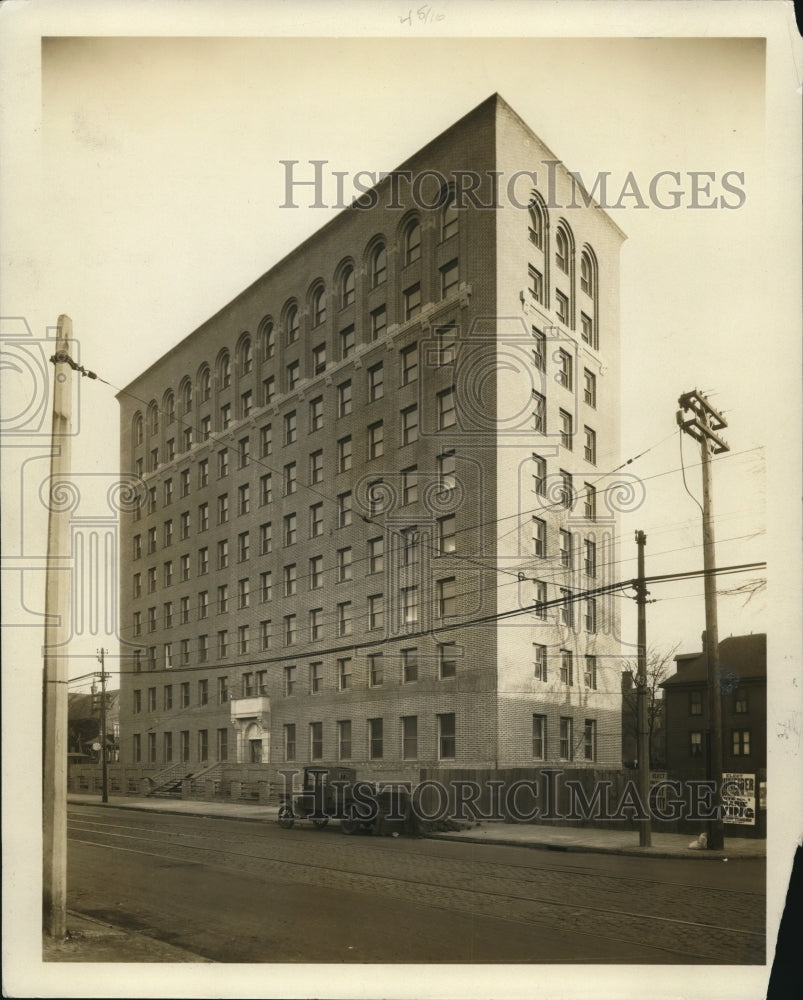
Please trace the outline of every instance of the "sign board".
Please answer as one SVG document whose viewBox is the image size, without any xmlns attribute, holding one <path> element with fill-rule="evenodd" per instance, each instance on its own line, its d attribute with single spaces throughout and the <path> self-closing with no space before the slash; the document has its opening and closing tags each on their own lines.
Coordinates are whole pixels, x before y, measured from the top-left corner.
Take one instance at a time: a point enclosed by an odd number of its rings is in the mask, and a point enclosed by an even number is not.
<svg viewBox="0 0 803 1000">
<path fill-rule="evenodd" d="M 729 773 L 723 773 L 722 795 L 723 811 L 723 822 L 732 825 L 756 825 L 756 782 L 754 774 Z"/>
<path fill-rule="evenodd" d="M 666 804 L 667 792 L 666 788 L 660 788 L 653 798 L 652 790 L 656 785 L 668 779 L 668 771 L 649 770 L 649 784 L 651 791 L 651 799 L 652 807 L 656 812 L 661 813 L 665 812 L 666 808 Z"/>
</svg>

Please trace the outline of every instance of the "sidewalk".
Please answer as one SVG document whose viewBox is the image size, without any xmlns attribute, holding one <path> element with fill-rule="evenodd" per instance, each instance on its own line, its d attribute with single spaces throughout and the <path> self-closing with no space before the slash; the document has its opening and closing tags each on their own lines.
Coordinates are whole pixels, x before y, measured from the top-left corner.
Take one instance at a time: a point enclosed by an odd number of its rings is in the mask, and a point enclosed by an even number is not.
<svg viewBox="0 0 803 1000">
<path fill-rule="evenodd" d="M 639 847 L 638 830 L 557 827 L 534 824 L 499 823 L 483 822 L 474 824 L 453 824 L 457 829 L 426 834 L 431 838 L 552 850 L 665 858 L 673 857 L 706 860 L 766 858 L 766 841 L 762 839 L 728 837 L 726 832 L 725 849 L 721 851 L 689 849 L 694 835 L 652 832 L 650 848 Z M 278 811 L 277 806 L 240 803 L 118 796 L 109 796 L 108 807 L 211 817 L 222 817 L 255 822 L 275 821 Z M 69 793 L 68 803 L 101 805 L 99 795 Z"/>
</svg>

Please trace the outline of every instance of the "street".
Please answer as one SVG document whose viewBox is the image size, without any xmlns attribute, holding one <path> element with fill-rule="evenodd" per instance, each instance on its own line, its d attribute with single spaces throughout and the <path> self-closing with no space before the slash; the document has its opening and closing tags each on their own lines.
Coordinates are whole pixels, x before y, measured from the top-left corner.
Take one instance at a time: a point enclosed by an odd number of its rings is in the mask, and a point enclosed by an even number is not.
<svg viewBox="0 0 803 1000">
<path fill-rule="evenodd" d="M 557 852 L 426 839 L 343 836 L 335 822 L 323 830 L 303 823 L 284 831 L 274 823 L 192 817 L 95 806 L 69 806 L 68 908 L 134 930 L 216 962 L 457 963 L 527 963 L 762 964 L 765 952 L 765 863 L 754 859 L 723 863 Z"/>
</svg>

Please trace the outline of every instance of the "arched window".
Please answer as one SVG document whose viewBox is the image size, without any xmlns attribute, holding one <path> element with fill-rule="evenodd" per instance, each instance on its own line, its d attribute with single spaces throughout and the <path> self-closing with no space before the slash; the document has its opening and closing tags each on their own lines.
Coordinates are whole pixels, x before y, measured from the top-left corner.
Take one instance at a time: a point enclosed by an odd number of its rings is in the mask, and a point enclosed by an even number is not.
<svg viewBox="0 0 803 1000">
<path fill-rule="evenodd" d="M 159 413 L 157 405 L 155 401 L 151 401 L 148 408 L 148 428 L 151 435 L 158 433 L 159 427 Z"/>
<path fill-rule="evenodd" d="M 135 445 L 142 445 L 144 438 L 144 422 L 141 412 L 138 411 L 135 415 L 133 421 L 133 440 Z"/>
<path fill-rule="evenodd" d="M 317 327 L 323 324 L 326 319 L 326 303 L 324 287 L 320 285 L 314 290 L 311 301 L 311 307 L 312 323 L 313 327 Z"/>
<path fill-rule="evenodd" d="M 248 375 L 253 369 L 253 355 L 250 337 L 244 337 L 240 343 L 239 354 L 240 370 L 242 375 Z"/>
<path fill-rule="evenodd" d="M 211 373 L 208 366 L 204 365 L 200 371 L 198 378 L 198 389 L 199 397 L 201 402 L 209 400 L 211 396 Z"/>
<path fill-rule="evenodd" d="M 562 228 L 558 228 L 555 235 L 555 255 L 558 268 L 568 275 L 569 269 L 569 243 L 567 235 Z"/>
<path fill-rule="evenodd" d="M 593 299 L 595 296 L 595 268 L 593 259 L 588 251 L 584 250 L 581 255 L 580 270 L 580 284 L 581 290 Z"/>
<path fill-rule="evenodd" d="M 376 245 L 371 254 L 370 263 L 371 287 L 375 288 L 386 280 L 387 272 L 387 257 L 386 248 L 384 243 L 380 243 Z"/>
<path fill-rule="evenodd" d="M 187 413 L 192 409 L 192 385 L 189 378 L 185 378 L 182 383 L 179 390 L 181 411 L 183 415 Z"/>
<path fill-rule="evenodd" d="M 545 214 L 539 202 L 534 200 L 531 204 L 529 210 L 530 223 L 529 224 L 529 237 L 532 243 L 540 249 L 544 249 L 545 221 Z"/>
<path fill-rule="evenodd" d="M 347 265 L 344 270 L 341 277 L 341 308 L 344 308 L 354 303 L 355 299 L 355 275 L 353 266 Z"/>
<path fill-rule="evenodd" d="M 405 235 L 404 246 L 405 260 L 405 264 L 409 264 L 420 259 L 421 251 L 421 227 L 416 219 L 408 225 Z"/>
<path fill-rule="evenodd" d="M 442 210 L 441 225 L 441 237 L 444 242 L 457 234 L 459 227 L 459 217 L 456 205 L 456 196 L 453 189 L 447 189 L 444 194 L 444 201 Z"/>
<path fill-rule="evenodd" d="M 299 315 L 297 306 L 294 304 L 287 309 L 285 316 L 285 336 L 287 345 L 294 343 L 298 340 L 299 332 Z"/>
<path fill-rule="evenodd" d="M 260 331 L 260 338 L 261 358 L 263 361 L 271 359 L 275 353 L 275 331 L 273 323 L 270 319 L 265 319 L 262 323 Z"/>
<path fill-rule="evenodd" d="M 228 351 L 224 351 L 219 358 L 218 365 L 218 373 L 219 385 L 221 389 L 225 389 L 231 385 L 231 360 Z"/>
<path fill-rule="evenodd" d="M 165 394 L 163 408 L 165 415 L 165 420 L 168 424 L 173 422 L 176 416 L 175 407 L 175 397 L 173 391 L 169 391 Z"/>
</svg>

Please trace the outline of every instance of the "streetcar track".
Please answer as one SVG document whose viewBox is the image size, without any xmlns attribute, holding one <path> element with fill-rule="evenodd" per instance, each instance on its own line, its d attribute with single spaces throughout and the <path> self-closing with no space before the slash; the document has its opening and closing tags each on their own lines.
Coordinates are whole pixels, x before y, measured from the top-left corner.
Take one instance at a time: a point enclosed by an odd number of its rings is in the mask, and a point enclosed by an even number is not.
<svg viewBox="0 0 803 1000">
<path fill-rule="evenodd" d="M 518 871 L 575 875 L 611 882 L 630 883 L 635 889 L 651 885 L 670 888 L 689 889 L 743 896 L 765 897 L 765 892 L 758 890 L 714 886 L 702 884 L 678 882 L 646 877 L 610 873 L 574 865 L 563 866 L 512 864 L 501 865 L 491 862 L 475 862 L 470 863 L 482 869 L 513 868 Z M 144 829 L 166 836 L 193 838 L 197 840 L 217 840 L 217 835 L 203 831 L 165 831 L 155 823 Z M 363 857 L 368 853 L 387 856 L 392 848 L 360 840 L 360 853 Z M 415 858 L 441 863 L 445 860 L 441 855 L 416 851 Z M 119 829 L 122 824 L 108 823 L 90 819 L 83 822 L 112 829 Z M 506 877 L 487 870 L 482 873 L 491 878 Z M 350 851 L 346 845 L 340 845 L 334 849 L 343 852 Z M 318 837 L 322 831 L 304 831 Z M 524 881 L 537 882 L 537 876 L 531 876 Z M 301 851 L 301 847 L 290 846 L 290 850 Z M 263 860 L 284 860 L 277 858 L 267 857 Z M 134 826 L 123 825 L 127 829 L 138 829 Z M 200 846 L 199 850 L 210 850 Z M 252 855 L 256 859 L 262 856 Z"/>
<path fill-rule="evenodd" d="M 622 909 L 564 902 L 544 897 L 523 896 L 507 892 L 496 892 L 486 889 L 480 890 L 468 889 L 450 884 L 440 883 L 432 887 L 466 895 L 488 896 L 498 900 L 508 900 L 532 905 L 541 904 L 565 909 L 621 918 L 626 917 L 641 921 L 647 920 L 657 924 L 666 924 L 689 929 L 698 929 L 703 931 L 724 930 L 730 933 L 764 940 L 764 932 L 730 927 L 715 923 L 683 920 L 678 918 L 626 911 Z M 329 865 L 318 864 L 309 860 L 295 861 L 242 852 L 184 845 L 174 845 L 185 851 L 199 851 L 241 859 L 249 862 L 272 863 L 281 866 L 290 866 L 304 871 L 331 872 L 344 877 L 353 877 L 419 887 L 423 884 L 418 880 L 396 875 L 378 875 L 357 871 L 349 871 Z M 187 858 L 171 857 L 151 851 L 143 851 L 72 837 L 74 842 L 91 846 L 154 857 L 172 863 L 187 863 Z M 215 859 L 215 867 L 219 870 L 241 872 L 241 869 L 228 868 Z M 148 841 L 145 836 L 139 837 L 122 834 L 114 834 L 127 839 Z M 189 858 L 190 863 L 202 866 L 210 862 Z M 515 922 L 528 922 L 509 917 Z"/>
</svg>

